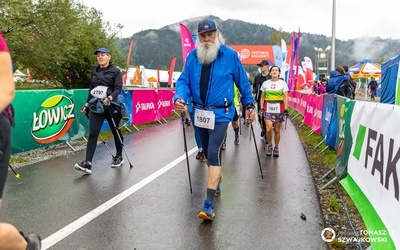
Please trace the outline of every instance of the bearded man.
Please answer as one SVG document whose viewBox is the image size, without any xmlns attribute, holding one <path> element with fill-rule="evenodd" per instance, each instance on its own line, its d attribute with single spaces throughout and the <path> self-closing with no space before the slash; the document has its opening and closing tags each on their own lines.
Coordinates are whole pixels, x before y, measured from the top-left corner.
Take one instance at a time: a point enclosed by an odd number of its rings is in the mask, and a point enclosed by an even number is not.
<svg viewBox="0 0 400 250">
<path fill-rule="evenodd" d="M 207 186 L 206 197 L 203 208 L 198 214 L 198 218 L 206 220 L 213 220 L 215 216 L 214 204 L 214 197 L 219 197 L 221 193 L 220 184 L 222 180 L 222 175 L 221 148 L 226 136 L 227 128 L 229 124 L 233 119 L 235 112 L 235 106 L 233 105 L 234 93 L 234 83 L 238 88 L 241 95 L 241 102 L 247 108 L 246 117 L 253 123 L 255 116 L 253 111 L 254 107 L 254 100 L 246 73 L 239 59 L 237 52 L 224 44 L 224 40 L 214 21 L 209 19 L 206 19 L 198 23 L 198 38 L 196 42 L 196 48 L 189 53 L 182 73 L 176 83 L 176 92 L 174 98 L 174 102 L 176 109 L 183 112 L 185 108 L 184 106 L 187 100 L 192 100 L 194 111 L 194 124 L 198 127 L 205 156 L 208 167 L 208 171 L 206 180 Z"/>
</svg>

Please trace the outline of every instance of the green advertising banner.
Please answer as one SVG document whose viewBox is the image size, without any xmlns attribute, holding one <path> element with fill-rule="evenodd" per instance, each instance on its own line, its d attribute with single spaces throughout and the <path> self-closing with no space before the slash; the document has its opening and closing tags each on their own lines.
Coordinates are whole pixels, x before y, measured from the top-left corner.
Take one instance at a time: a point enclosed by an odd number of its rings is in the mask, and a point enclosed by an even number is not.
<svg viewBox="0 0 400 250">
<path fill-rule="evenodd" d="M 88 90 L 69 90 L 58 89 L 54 90 L 18 90 L 12 103 L 15 111 L 15 125 L 12 130 L 12 153 L 16 153 L 65 142 L 79 138 L 85 135 L 88 130 L 88 122 L 86 117 L 81 114 L 79 109 L 84 105 L 87 97 Z"/>
</svg>

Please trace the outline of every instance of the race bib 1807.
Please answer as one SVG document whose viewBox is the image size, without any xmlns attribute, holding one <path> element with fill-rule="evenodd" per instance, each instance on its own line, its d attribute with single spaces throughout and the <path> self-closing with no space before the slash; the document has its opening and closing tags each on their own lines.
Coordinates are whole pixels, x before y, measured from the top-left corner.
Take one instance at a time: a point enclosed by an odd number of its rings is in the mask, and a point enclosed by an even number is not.
<svg viewBox="0 0 400 250">
<path fill-rule="evenodd" d="M 215 115 L 214 111 L 201 110 L 195 109 L 194 117 L 195 119 L 194 124 L 195 122 L 195 126 L 208 129 L 214 129 L 215 123 Z"/>
</svg>

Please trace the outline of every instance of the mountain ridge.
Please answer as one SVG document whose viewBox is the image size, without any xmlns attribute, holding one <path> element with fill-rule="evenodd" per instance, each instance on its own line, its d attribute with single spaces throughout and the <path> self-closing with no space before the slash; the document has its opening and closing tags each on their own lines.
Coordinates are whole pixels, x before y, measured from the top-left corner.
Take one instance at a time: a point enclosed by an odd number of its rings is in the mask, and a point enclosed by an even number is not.
<svg viewBox="0 0 400 250">
<path fill-rule="evenodd" d="M 200 16 L 169 24 L 159 29 L 151 29 L 141 31 L 132 35 L 135 41 L 131 58 L 130 65 L 142 65 L 146 68 L 156 68 L 168 70 L 170 61 L 173 56 L 177 56 L 177 60 L 175 68 L 178 71 L 183 67 L 179 23 L 184 24 L 192 34 L 197 34 L 197 25 L 200 20 L 207 18 L 215 20 L 219 29 L 224 37 L 227 45 L 241 45 L 245 44 L 252 45 L 270 44 L 272 34 L 279 31 L 265 24 L 255 24 L 235 19 L 229 19 L 223 20 L 217 16 L 209 15 L 207 16 Z M 364 37 L 354 39 L 344 40 L 336 39 L 335 44 L 335 64 L 352 66 L 364 58 L 368 58 L 379 63 L 381 63 L 395 56 L 400 52 L 396 49 L 400 47 L 400 40 L 392 39 L 384 39 L 377 37 Z M 305 56 L 309 57 L 314 61 L 316 56 L 316 52 L 314 48 L 327 48 L 331 43 L 331 38 L 320 34 L 301 33 L 300 56 L 302 61 Z M 123 55 L 127 55 L 129 44 L 131 38 L 118 38 L 117 45 Z M 253 72 L 257 70 L 257 66 L 245 66 L 249 72 Z M 284 36 L 291 37 L 289 32 L 281 31 Z M 290 40 L 285 39 L 287 44 L 290 44 Z"/>
</svg>

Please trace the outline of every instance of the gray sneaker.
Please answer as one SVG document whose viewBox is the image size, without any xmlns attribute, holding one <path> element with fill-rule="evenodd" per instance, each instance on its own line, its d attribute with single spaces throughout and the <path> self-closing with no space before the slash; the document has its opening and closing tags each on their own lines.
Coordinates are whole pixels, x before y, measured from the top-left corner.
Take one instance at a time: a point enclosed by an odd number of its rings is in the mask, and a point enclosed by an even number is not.
<svg viewBox="0 0 400 250">
<path fill-rule="evenodd" d="M 113 161 L 111 165 L 112 168 L 119 167 L 124 163 L 124 161 L 122 157 L 123 156 L 117 155 L 113 158 Z"/>
<path fill-rule="evenodd" d="M 84 172 L 86 174 L 91 174 L 92 170 L 91 172 L 91 163 L 87 161 L 84 161 L 78 164 L 77 162 L 74 166 L 74 167 L 76 170 Z"/>
<path fill-rule="evenodd" d="M 279 157 L 279 151 L 278 147 L 274 147 L 273 154 L 274 157 Z"/>
<path fill-rule="evenodd" d="M 273 149 L 272 148 L 272 144 L 268 144 L 267 147 L 266 155 L 269 156 L 273 155 L 272 154 Z"/>
</svg>

